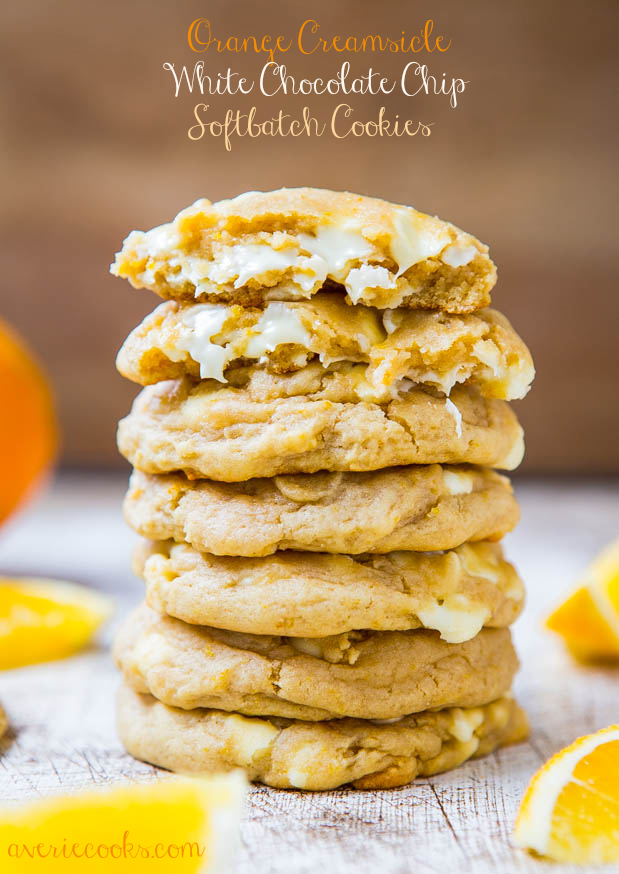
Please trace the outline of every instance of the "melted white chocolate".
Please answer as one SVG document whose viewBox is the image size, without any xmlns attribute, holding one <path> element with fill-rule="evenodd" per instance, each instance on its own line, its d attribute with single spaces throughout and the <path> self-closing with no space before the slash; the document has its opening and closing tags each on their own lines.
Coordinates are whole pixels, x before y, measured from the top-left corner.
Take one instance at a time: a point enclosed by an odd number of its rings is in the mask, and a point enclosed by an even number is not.
<svg viewBox="0 0 619 874">
<path fill-rule="evenodd" d="M 251 280 L 257 282 L 268 280 L 271 274 L 279 280 L 287 272 L 291 280 L 307 293 L 311 293 L 325 281 L 328 275 L 335 280 L 343 280 L 349 271 L 349 265 L 378 254 L 373 246 L 357 229 L 333 226 L 320 226 L 315 235 L 299 234 L 295 240 L 288 238 L 282 248 L 274 248 L 272 241 L 263 240 L 220 247 L 214 254 L 214 261 L 201 262 L 199 271 L 188 262 L 195 260 L 186 257 L 182 266 L 184 275 L 196 285 L 196 294 L 199 294 L 198 284 L 207 280 L 218 285 L 234 284 L 235 289 L 244 286 Z"/>
<path fill-rule="evenodd" d="M 365 297 L 364 291 L 369 288 L 375 288 L 394 289 L 396 285 L 396 278 L 387 268 L 377 265 L 364 265 L 358 268 L 354 268 L 349 271 L 344 283 L 351 301 L 356 304 L 360 299 Z"/>
<path fill-rule="evenodd" d="M 270 302 L 256 326 L 252 330 L 252 334 L 245 347 L 243 353 L 245 357 L 254 358 L 261 358 L 266 352 L 275 350 L 278 345 L 293 344 L 300 345 L 307 349 L 311 339 L 310 334 L 303 325 L 296 312 L 290 309 L 285 303 Z"/>
<path fill-rule="evenodd" d="M 427 229 L 421 227 L 422 223 L 420 218 L 410 214 L 407 210 L 403 209 L 398 212 L 394 223 L 396 232 L 392 238 L 390 247 L 392 255 L 398 266 L 397 276 L 401 275 L 414 265 L 428 258 L 437 256 L 450 243 L 450 235 L 446 228 Z"/>
<path fill-rule="evenodd" d="M 451 715 L 449 730 L 453 737 L 462 743 L 469 743 L 473 738 L 475 730 L 480 727 L 484 720 L 484 715 L 481 708 L 473 708 L 467 709 L 455 708 L 451 711 Z"/>
<path fill-rule="evenodd" d="M 445 404 L 446 408 L 450 414 L 454 418 L 456 429 L 456 434 L 458 438 L 462 437 L 462 416 L 459 409 L 454 402 L 449 399 L 451 398 L 445 398 Z"/>
<path fill-rule="evenodd" d="M 255 757 L 263 754 L 272 744 L 279 732 L 276 727 L 265 719 L 249 719 L 236 714 L 229 714 L 226 720 L 226 729 L 232 728 L 230 740 L 230 744 L 238 756 L 241 762 L 250 765 Z"/>
<path fill-rule="evenodd" d="M 461 494 L 470 494 L 473 490 L 473 478 L 470 474 L 457 471 L 443 470 L 443 482 L 446 489 L 453 496 Z"/>
<path fill-rule="evenodd" d="M 186 351 L 200 366 L 201 379 L 211 378 L 225 383 L 224 369 L 233 358 L 246 357 L 259 359 L 282 344 L 297 344 L 307 348 L 311 339 L 297 314 L 283 303 L 271 302 L 254 327 L 231 332 L 231 337 L 223 344 L 214 343 L 212 339 L 222 332 L 233 309 L 225 305 L 213 304 L 194 305 L 183 315 L 183 328 L 177 344 L 179 349 Z"/>
<path fill-rule="evenodd" d="M 170 259 L 170 267 L 181 269 L 174 274 L 178 284 L 188 281 L 195 285 L 198 296 L 202 287 L 214 283 L 219 286 L 232 284 L 237 289 L 251 282 L 283 281 L 284 275 L 309 296 L 329 277 L 344 283 L 353 303 L 363 298 L 366 288 L 395 289 L 397 279 L 411 267 L 427 258 L 441 256 L 443 261 L 453 267 L 463 266 L 478 253 L 474 246 L 450 245 L 450 234 L 446 228 L 426 228 L 421 220 L 402 209 L 396 216 L 390 244 L 390 253 L 399 270 L 395 274 L 379 263 L 385 257 L 363 234 L 361 228 L 352 223 L 336 225 L 319 225 L 314 235 L 303 233 L 276 242 L 272 239 L 256 239 L 251 242 L 238 242 L 232 245 L 214 245 L 213 261 L 189 255 Z M 163 254 L 174 248 L 172 236 L 179 236 L 166 225 L 149 237 L 150 253 Z"/>
<path fill-rule="evenodd" d="M 229 310 L 227 306 L 214 304 L 202 304 L 191 307 L 183 316 L 183 324 L 185 329 L 182 333 L 178 344 L 180 349 L 185 349 L 194 360 L 200 364 L 200 378 L 205 379 L 212 378 L 222 382 L 226 382 L 223 372 L 233 353 L 230 349 L 212 342 L 211 338 L 220 333 L 228 317 Z"/>
<path fill-rule="evenodd" d="M 348 264 L 355 261 L 362 261 L 371 255 L 376 254 L 373 245 L 357 230 L 341 228 L 334 226 L 320 226 L 317 231 L 315 236 L 300 234 L 298 238 L 302 248 L 319 257 L 324 261 L 329 276 L 336 280 L 341 280 L 346 276 Z"/>
<path fill-rule="evenodd" d="M 464 595 L 451 595 L 443 600 L 443 604 L 434 601 L 430 606 L 418 611 L 419 618 L 425 627 L 439 631 L 441 638 L 450 643 L 460 643 L 471 639 L 476 636 L 483 627 L 490 614 L 487 607 L 472 604 Z"/>
<path fill-rule="evenodd" d="M 445 249 L 441 254 L 441 260 L 446 264 L 454 268 L 459 268 L 471 262 L 478 253 L 476 248 L 472 245 L 466 246 L 460 246 L 456 244 L 452 244 Z"/>
</svg>

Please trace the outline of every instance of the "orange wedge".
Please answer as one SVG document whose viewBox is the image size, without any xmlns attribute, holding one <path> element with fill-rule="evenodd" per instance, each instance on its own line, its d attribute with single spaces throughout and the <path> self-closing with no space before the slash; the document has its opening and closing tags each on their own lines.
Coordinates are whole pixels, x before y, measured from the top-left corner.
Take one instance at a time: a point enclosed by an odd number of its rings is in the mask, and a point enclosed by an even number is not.
<svg viewBox="0 0 619 874">
<path fill-rule="evenodd" d="M 41 579 L 12 579 L 0 577 L 0 669 L 7 669 L 68 656 L 83 648 L 91 639 L 102 622 L 109 617 L 112 611 L 112 601 L 90 588 L 62 581 Z"/>
<path fill-rule="evenodd" d="M 613 725 L 594 734 L 582 737 L 552 757 L 534 776 L 523 799 L 516 822 L 514 836 L 517 845 L 558 861 L 580 864 L 598 864 L 619 861 L 619 725 Z"/>
<path fill-rule="evenodd" d="M 118 874 L 147 872 L 185 874 L 191 872 L 228 873 L 232 870 L 231 859 L 238 843 L 239 823 L 246 781 L 239 771 L 224 775 L 201 778 L 174 777 L 147 784 L 123 784 L 102 790 L 38 800 L 19 807 L 3 807 L 0 811 L 0 854 L 3 874 L 52 871 L 75 872 L 114 872 Z"/>
<path fill-rule="evenodd" d="M 546 620 L 547 627 L 560 634 L 573 654 L 582 660 L 603 659 L 619 659 L 619 538 L 603 550 L 585 571 L 580 585 Z"/>
</svg>

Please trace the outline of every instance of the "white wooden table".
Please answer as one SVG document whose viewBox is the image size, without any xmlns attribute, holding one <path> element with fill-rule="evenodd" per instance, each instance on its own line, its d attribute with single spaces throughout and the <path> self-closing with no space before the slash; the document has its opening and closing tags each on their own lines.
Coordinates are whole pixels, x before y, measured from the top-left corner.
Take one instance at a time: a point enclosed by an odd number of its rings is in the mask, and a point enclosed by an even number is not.
<svg viewBox="0 0 619 874">
<path fill-rule="evenodd" d="M 568 589 L 583 566 L 603 544 L 619 534 L 619 482 L 527 482 L 516 486 L 524 517 L 519 527 L 507 540 L 508 555 L 516 562 L 529 590 L 528 608 L 514 630 L 523 665 L 515 690 L 531 717 L 533 732 L 529 742 L 466 765 L 456 771 L 397 790 L 374 792 L 340 791 L 315 794 L 252 788 L 243 829 L 243 842 L 235 874 L 395 874 L 517 872 L 583 871 L 540 862 L 510 847 L 510 832 L 519 801 L 529 777 L 552 753 L 578 736 L 619 721 L 619 670 L 577 667 L 568 659 L 558 641 L 540 627 L 543 615 Z M 106 648 L 114 628 L 112 622 L 99 647 L 73 659 L 0 673 L 0 699 L 8 713 L 13 729 L 0 754 L 0 797 L 3 801 L 24 799 L 122 778 L 157 779 L 157 770 L 132 759 L 123 752 L 114 730 L 113 699 L 118 680 Z M 134 538 L 121 521 L 120 505 L 125 483 L 118 475 L 64 475 L 42 499 L 0 533 L 0 572 L 61 577 L 85 583 L 112 594 L 118 605 L 118 619 L 141 597 L 141 584 L 129 572 L 129 557 Z"/>
</svg>

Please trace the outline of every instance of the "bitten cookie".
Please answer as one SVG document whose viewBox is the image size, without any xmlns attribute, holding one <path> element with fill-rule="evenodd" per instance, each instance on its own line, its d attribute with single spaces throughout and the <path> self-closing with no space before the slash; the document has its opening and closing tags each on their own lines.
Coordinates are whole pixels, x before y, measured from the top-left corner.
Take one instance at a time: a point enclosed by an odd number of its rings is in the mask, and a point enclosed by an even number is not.
<svg viewBox="0 0 619 874">
<path fill-rule="evenodd" d="M 233 302 L 251 306 L 269 300 L 292 300 L 312 297 L 327 283 L 337 283 L 351 301 L 381 308 L 404 306 L 466 313 L 488 305 L 497 272 L 484 244 L 452 225 L 407 207 L 351 193 L 299 187 L 268 192 L 250 192 L 213 204 L 203 198 L 180 213 L 172 222 L 146 232 L 134 231 L 128 236 L 111 269 L 114 274 L 128 279 L 135 288 L 147 288 L 167 298 Z"/>
<path fill-rule="evenodd" d="M 274 372 L 300 371 L 309 361 L 318 359 L 324 365 L 342 361 L 366 364 L 367 400 L 392 400 L 393 390 L 407 380 L 449 393 L 455 384 L 476 384 L 484 396 L 508 400 L 524 397 L 535 374 L 530 352 L 503 315 L 487 308 L 475 314 L 459 315 L 403 309 L 380 311 L 373 308 L 347 305 L 341 295 L 321 293 L 306 302 L 272 302 L 262 309 L 220 304 L 181 304 L 170 301 L 157 307 L 127 338 L 118 355 L 117 366 L 122 375 L 144 385 L 188 375 L 195 379 L 213 378 L 225 384 L 228 370 L 241 363 L 258 362 Z"/>
</svg>

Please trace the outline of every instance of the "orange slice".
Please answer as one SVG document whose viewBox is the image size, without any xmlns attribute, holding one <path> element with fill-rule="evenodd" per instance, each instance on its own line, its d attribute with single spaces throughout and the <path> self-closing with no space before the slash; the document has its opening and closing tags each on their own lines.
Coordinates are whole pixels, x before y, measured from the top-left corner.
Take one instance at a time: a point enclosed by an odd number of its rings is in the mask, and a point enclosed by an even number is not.
<svg viewBox="0 0 619 874">
<path fill-rule="evenodd" d="M 0 669 L 7 669 L 68 656 L 83 648 L 91 639 L 100 625 L 112 613 L 112 601 L 90 588 L 62 581 L 41 579 L 12 579 L 0 577 Z"/>
<path fill-rule="evenodd" d="M 2 424 L 0 428 L 0 524 L 30 495 L 41 478 L 51 467 L 57 449 L 57 430 L 50 389 L 45 374 L 21 338 L 6 324 L 0 318 L 0 396 L 2 400 Z"/>
<path fill-rule="evenodd" d="M 585 571 L 581 584 L 547 619 L 546 624 L 548 628 L 560 634 L 574 655 L 582 660 L 601 659 L 619 659 L 619 540 L 616 540 L 603 550 Z"/>
<path fill-rule="evenodd" d="M 193 872 L 230 873 L 232 856 L 238 842 L 239 823 L 246 782 L 240 771 L 224 775 L 201 778 L 174 777 L 147 784 L 116 785 L 102 790 L 38 800 L 18 807 L 0 809 L 0 850 L 3 874 L 33 871 L 94 872 L 114 872 L 118 874 L 148 872 L 174 872 L 178 874 Z"/>
<path fill-rule="evenodd" d="M 619 862 L 619 725 L 613 725 L 594 734 L 582 737 L 552 757 L 534 776 L 523 799 L 515 826 L 515 840 L 518 846 L 529 849 L 558 861 L 585 864 Z"/>
</svg>

